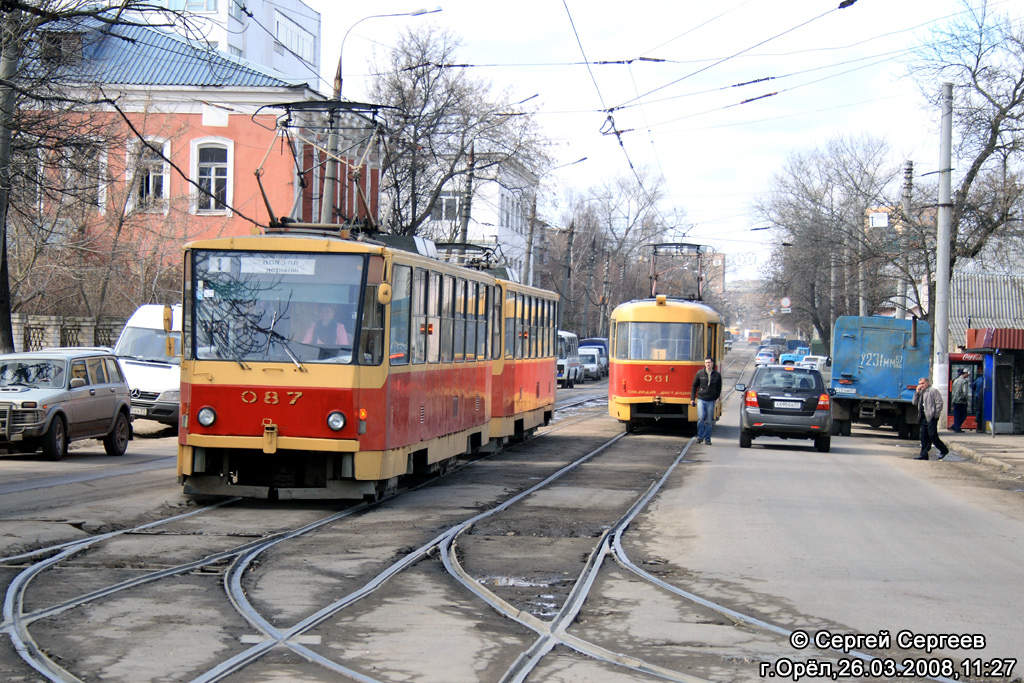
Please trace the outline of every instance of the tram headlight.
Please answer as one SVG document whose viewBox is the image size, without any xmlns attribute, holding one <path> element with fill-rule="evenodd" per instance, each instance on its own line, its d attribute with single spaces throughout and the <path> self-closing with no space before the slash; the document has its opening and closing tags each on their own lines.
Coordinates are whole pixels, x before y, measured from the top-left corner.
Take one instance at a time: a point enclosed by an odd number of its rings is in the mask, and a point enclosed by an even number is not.
<svg viewBox="0 0 1024 683">
<path fill-rule="evenodd" d="M 330 429 L 334 431 L 339 431 L 344 428 L 346 421 L 345 415 L 339 411 L 334 411 L 329 414 L 327 418 L 327 424 Z"/>
<path fill-rule="evenodd" d="M 199 424 L 205 427 L 211 426 L 216 420 L 216 413 L 211 407 L 202 407 L 197 414 L 197 420 Z"/>
</svg>

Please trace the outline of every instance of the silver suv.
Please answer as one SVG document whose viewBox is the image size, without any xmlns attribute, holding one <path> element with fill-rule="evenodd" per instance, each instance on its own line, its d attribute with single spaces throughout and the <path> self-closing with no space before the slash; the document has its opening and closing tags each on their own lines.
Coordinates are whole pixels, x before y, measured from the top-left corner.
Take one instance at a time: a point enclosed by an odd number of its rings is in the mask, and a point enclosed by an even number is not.
<svg viewBox="0 0 1024 683">
<path fill-rule="evenodd" d="M 0 448 L 27 453 L 42 449 L 44 456 L 52 460 L 59 460 L 66 455 L 69 442 L 89 438 L 102 439 L 105 450 L 111 456 L 123 456 L 132 437 L 129 391 L 116 357 L 107 349 L 78 347 L 0 355 Z"/>
</svg>

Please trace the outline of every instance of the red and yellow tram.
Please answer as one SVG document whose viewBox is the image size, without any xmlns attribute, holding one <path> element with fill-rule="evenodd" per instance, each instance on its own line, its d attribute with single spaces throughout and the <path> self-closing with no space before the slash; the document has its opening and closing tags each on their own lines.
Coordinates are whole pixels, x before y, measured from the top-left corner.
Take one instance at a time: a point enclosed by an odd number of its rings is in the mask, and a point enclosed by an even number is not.
<svg viewBox="0 0 1024 683">
<path fill-rule="evenodd" d="M 724 324 L 719 314 L 706 304 L 659 295 L 655 298 L 633 301 L 618 306 L 611 315 L 610 328 L 609 413 L 624 423 L 627 431 L 632 431 L 637 425 L 666 420 L 696 425 L 698 408 L 690 405 L 692 384 L 696 372 L 704 367 L 704 357 L 711 356 L 718 363 L 724 356 Z M 720 398 L 715 407 L 715 420 L 720 417 L 722 408 Z"/>
<path fill-rule="evenodd" d="M 554 344 L 556 295 L 495 278 L 487 273 L 371 241 L 352 240 L 336 229 L 323 231 L 308 227 L 277 229 L 264 235 L 204 240 L 186 245 L 178 477 L 186 493 L 293 499 L 378 497 L 395 488 L 400 476 L 444 471 L 460 455 L 528 432 L 552 417 L 555 386 Z"/>
</svg>

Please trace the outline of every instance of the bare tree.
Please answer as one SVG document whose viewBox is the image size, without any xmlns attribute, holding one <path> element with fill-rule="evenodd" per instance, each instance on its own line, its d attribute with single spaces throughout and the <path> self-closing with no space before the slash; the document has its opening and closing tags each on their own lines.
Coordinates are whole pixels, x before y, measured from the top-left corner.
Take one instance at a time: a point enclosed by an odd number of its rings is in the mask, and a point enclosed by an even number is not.
<svg viewBox="0 0 1024 683">
<path fill-rule="evenodd" d="M 110 29 L 119 25 L 139 24 L 150 26 L 177 24 L 187 29 L 190 25 L 187 14 L 167 10 L 147 0 L 8 0 L 0 22 L 0 290 L 0 351 L 14 350 L 10 316 L 12 309 L 100 315 L 113 293 L 108 284 L 139 256 L 117 246 L 123 233 L 118 227 L 112 233 L 94 229 L 105 202 L 113 171 L 103 150 L 123 148 L 131 134 L 104 106 L 105 100 L 89 80 L 84 69 L 92 40 L 120 40 Z"/>
<path fill-rule="evenodd" d="M 893 295 L 895 279 L 901 274 L 889 266 L 901 255 L 892 231 L 869 228 L 866 223 L 868 210 L 875 207 L 888 208 L 893 206 L 894 181 L 899 177 L 899 169 L 887 161 L 888 149 L 883 141 L 866 136 L 858 138 L 835 138 L 824 149 L 790 155 L 783 169 L 773 178 L 773 190 L 757 205 L 760 215 L 772 225 L 777 237 L 767 269 L 768 281 L 766 294 L 775 299 L 787 296 L 792 300 L 792 324 L 799 328 L 813 327 L 826 344 L 830 343 L 832 324 L 837 316 L 859 313 L 859 300 L 865 298 L 870 313 Z"/>
<path fill-rule="evenodd" d="M 562 298 L 564 327 L 585 332 L 606 331 L 609 312 L 621 301 L 650 296 L 650 244 L 668 239 L 674 227 L 665 216 L 661 206 L 663 202 L 663 178 L 651 176 L 645 169 L 638 169 L 638 173 L 614 177 L 566 200 L 560 222 L 564 229 L 552 231 L 538 262 L 536 284 L 559 293 Z M 684 289 L 674 274 L 666 280 L 664 291 L 680 294 Z"/>
<path fill-rule="evenodd" d="M 954 83 L 954 166 L 958 168 L 959 184 L 954 188 L 951 227 L 951 271 L 959 259 L 978 257 L 992 238 L 998 239 L 1019 228 L 1022 192 L 1020 155 L 1024 147 L 1024 25 L 1020 18 L 993 11 L 986 0 L 962 0 L 964 11 L 954 16 L 949 23 L 937 29 L 908 65 L 926 97 L 936 102 L 942 81 Z"/>
<path fill-rule="evenodd" d="M 493 95 L 489 84 L 472 78 L 457 63 L 456 52 L 460 42 L 450 33 L 429 25 L 405 33 L 377 70 L 379 74 L 371 88 L 371 99 L 386 107 L 380 111 L 389 134 L 382 168 L 382 191 L 390 206 L 384 210 L 383 221 L 394 233 L 415 235 L 428 220 L 443 192 L 450 192 L 472 199 L 472 178 L 474 173 L 484 173 L 511 160 L 527 168 L 537 168 L 543 166 L 545 142 L 536 128 L 532 115 L 505 93 Z"/>
</svg>

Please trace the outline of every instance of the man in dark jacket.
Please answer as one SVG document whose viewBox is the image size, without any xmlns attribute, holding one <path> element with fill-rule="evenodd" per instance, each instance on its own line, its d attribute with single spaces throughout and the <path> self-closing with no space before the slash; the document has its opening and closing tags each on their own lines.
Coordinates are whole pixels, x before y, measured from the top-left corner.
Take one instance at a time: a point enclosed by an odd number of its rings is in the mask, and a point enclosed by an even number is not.
<svg viewBox="0 0 1024 683">
<path fill-rule="evenodd" d="M 691 389 L 691 405 L 698 406 L 697 443 L 705 443 L 711 446 L 711 436 L 714 419 L 715 405 L 720 396 L 722 388 L 722 378 L 720 373 L 714 369 L 714 359 L 709 356 L 704 360 L 705 368 L 697 372 L 694 378 Z"/>
</svg>

